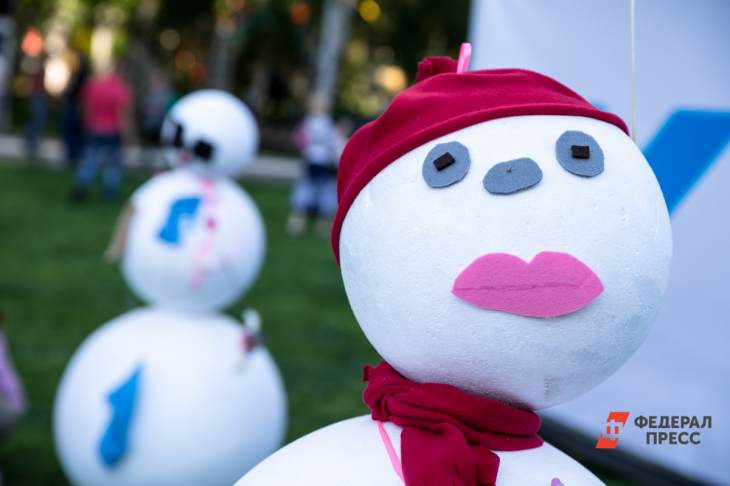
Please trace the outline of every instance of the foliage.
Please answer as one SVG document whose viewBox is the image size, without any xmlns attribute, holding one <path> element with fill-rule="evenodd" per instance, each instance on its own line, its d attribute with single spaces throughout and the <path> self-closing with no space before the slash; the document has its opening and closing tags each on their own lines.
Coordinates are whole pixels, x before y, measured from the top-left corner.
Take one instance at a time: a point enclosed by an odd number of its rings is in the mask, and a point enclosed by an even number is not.
<svg viewBox="0 0 730 486">
<path fill-rule="evenodd" d="M 200 69 L 186 71 L 175 64 L 176 55 L 183 49 L 205 64 L 215 58 L 221 48 L 231 49 L 234 61 L 232 84 L 237 95 L 248 93 L 253 85 L 267 101 L 255 107 L 264 115 L 275 116 L 280 112 L 292 116 L 302 110 L 281 109 L 278 104 L 295 102 L 304 107 L 308 91 L 306 83 L 312 79 L 315 53 L 320 36 L 326 36 L 328 32 L 318 32 L 323 0 L 19 0 L 17 14 L 20 34 L 30 25 L 39 25 L 51 18 L 68 17 L 65 23 L 71 30 L 87 32 L 107 11 L 124 20 L 120 36 L 126 45 L 142 45 L 154 59 L 176 79 L 184 91 L 201 84 Z M 372 116 L 383 108 L 391 95 L 382 91 L 375 81 L 376 69 L 383 64 L 401 66 L 412 80 L 417 61 L 426 55 L 456 55 L 459 45 L 466 37 L 469 0 L 452 0 L 448 5 L 436 0 L 377 0 L 380 15 L 368 20 L 354 12 L 351 37 L 340 75 L 340 108 L 355 114 Z M 181 39 L 180 45 L 171 51 L 163 49 L 158 42 L 159 34 L 167 29 L 173 29 Z M 350 2 L 355 10 L 364 0 L 337 0 Z M 225 44 L 216 43 L 216 35 L 229 39 Z"/>
<path fill-rule="evenodd" d="M 365 22 L 357 22 L 353 36 L 364 40 L 371 46 L 390 46 L 393 50 L 393 62 L 403 67 L 413 80 L 417 62 L 422 58 L 429 55 L 446 55 L 457 56 L 460 43 L 467 41 L 467 24 L 470 0 L 451 0 L 447 4 L 439 0 L 381 0 L 383 15 L 371 25 Z"/>
</svg>

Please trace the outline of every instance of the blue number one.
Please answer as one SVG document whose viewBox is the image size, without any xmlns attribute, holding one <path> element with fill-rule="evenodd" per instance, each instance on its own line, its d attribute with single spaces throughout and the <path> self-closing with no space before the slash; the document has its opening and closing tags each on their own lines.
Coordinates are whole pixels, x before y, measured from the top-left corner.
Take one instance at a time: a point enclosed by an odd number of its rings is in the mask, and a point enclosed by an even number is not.
<svg viewBox="0 0 730 486">
<path fill-rule="evenodd" d="M 170 244 L 175 245 L 179 243 L 181 237 L 180 232 L 181 222 L 183 218 L 192 218 L 197 212 L 201 202 L 201 198 L 196 196 L 178 199 L 172 204 L 167 218 L 158 234 L 160 239 Z"/>
<path fill-rule="evenodd" d="M 138 365 L 127 379 L 119 386 L 112 390 L 108 396 L 108 400 L 111 407 L 111 416 L 99 443 L 98 450 L 103 465 L 110 468 L 117 464 L 127 452 L 129 433 L 138 399 L 140 376 L 142 372 L 142 366 Z"/>
</svg>

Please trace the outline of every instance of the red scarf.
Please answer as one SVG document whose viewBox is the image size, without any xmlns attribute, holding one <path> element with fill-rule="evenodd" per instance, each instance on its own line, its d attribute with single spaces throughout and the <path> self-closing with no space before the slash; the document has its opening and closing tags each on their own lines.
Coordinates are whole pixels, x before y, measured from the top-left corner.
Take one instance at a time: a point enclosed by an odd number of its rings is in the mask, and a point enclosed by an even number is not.
<svg viewBox="0 0 730 486">
<path fill-rule="evenodd" d="M 502 402 L 465 393 L 450 385 L 429 383 L 420 384 L 407 380 L 383 360 L 377 367 L 365 366 L 363 378 L 368 384 L 362 396 L 374 420 L 389 421 L 403 428 L 401 435 L 401 460 L 406 486 L 440 486 L 446 484 L 464 486 L 491 486 L 495 484 L 499 465 L 499 457 L 491 450 L 508 451 L 529 449 L 541 446 L 544 440 L 537 435 L 541 420 L 535 413 L 510 406 Z"/>
</svg>

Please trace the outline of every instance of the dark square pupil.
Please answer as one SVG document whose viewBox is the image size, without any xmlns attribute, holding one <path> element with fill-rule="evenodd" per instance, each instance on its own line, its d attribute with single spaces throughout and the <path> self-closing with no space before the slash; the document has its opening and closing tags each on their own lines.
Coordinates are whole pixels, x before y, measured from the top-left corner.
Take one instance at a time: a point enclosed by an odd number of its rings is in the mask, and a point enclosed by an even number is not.
<svg viewBox="0 0 730 486">
<path fill-rule="evenodd" d="M 442 171 L 456 162 L 454 158 L 448 151 L 434 160 L 433 164 L 437 171 Z"/>
<path fill-rule="evenodd" d="M 203 141 L 198 141 L 193 148 L 194 155 L 205 160 L 209 160 L 212 156 L 213 148 L 211 144 L 207 142 Z"/>
<path fill-rule="evenodd" d="M 576 159 L 590 159 L 590 150 L 589 146 L 585 145 L 571 145 L 571 151 L 572 157 Z"/>
</svg>

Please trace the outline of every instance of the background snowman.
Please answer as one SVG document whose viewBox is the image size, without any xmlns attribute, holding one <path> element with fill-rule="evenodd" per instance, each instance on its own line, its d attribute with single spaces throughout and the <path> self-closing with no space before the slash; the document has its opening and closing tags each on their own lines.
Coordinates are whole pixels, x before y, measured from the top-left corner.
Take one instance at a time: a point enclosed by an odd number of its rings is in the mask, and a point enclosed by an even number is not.
<svg viewBox="0 0 730 486">
<path fill-rule="evenodd" d="M 630 357 L 645 337 L 666 289 L 671 253 L 671 233 L 666 207 L 653 173 L 619 117 L 599 110 L 559 82 L 532 71 L 508 69 L 467 72 L 467 56 L 457 62 L 449 58 L 426 58 L 419 66 L 416 84 L 395 97 L 385 113 L 353 135 L 342 156 L 338 178 L 339 207 L 331 238 L 352 309 L 364 333 L 385 361 L 376 367 L 366 367 L 364 400 L 372 414 L 337 423 L 302 438 L 271 456 L 239 481 L 238 485 L 310 484 L 327 485 L 582 485 L 602 483 L 592 473 L 538 437 L 540 420 L 534 411 L 566 401 L 601 383 Z"/>
<path fill-rule="evenodd" d="M 54 414 L 54 433 L 60 461 L 73 484 L 182 484 L 199 485 L 230 484 L 281 444 L 285 428 L 285 394 L 277 368 L 258 338 L 259 319 L 255 311 L 245 311 L 245 327 L 216 311 L 235 301 L 253 282 L 263 260 L 265 244 L 264 226 L 253 200 L 226 176 L 237 174 L 254 157 L 258 142 L 258 130 L 250 111 L 233 96 L 217 91 L 199 91 L 181 99 L 173 108 L 162 126 L 166 158 L 175 168 L 153 178 L 135 192 L 117 230 L 109 256 L 121 255 L 123 276 L 135 293 L 153 307 L 133 310 L 102 326 L 83 343 L 66 368 L 57 393 Z"/>
</svg>

